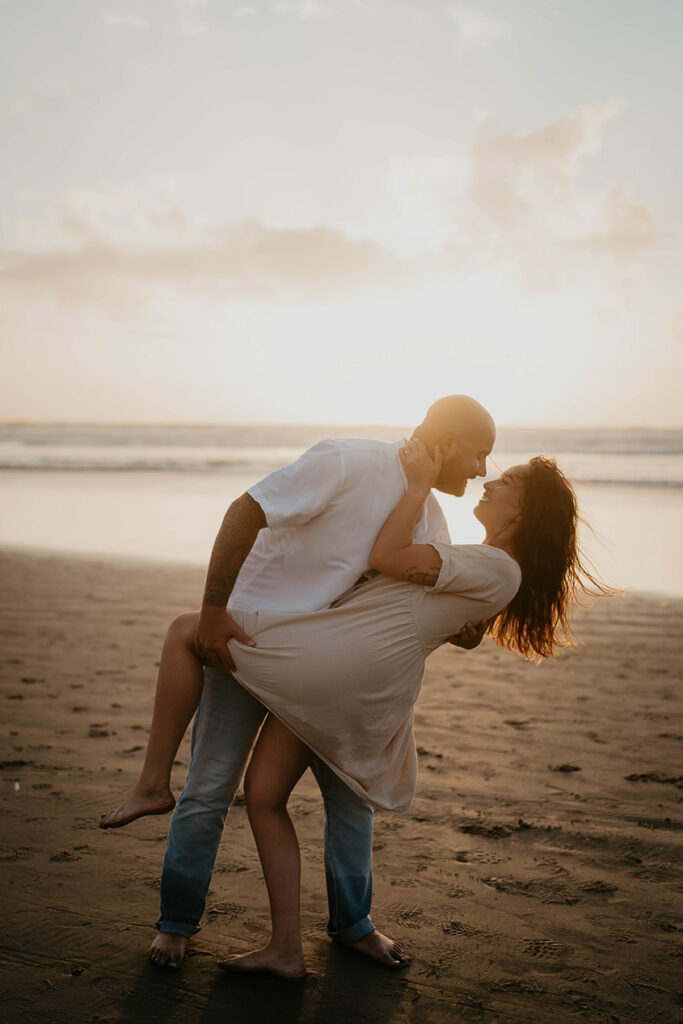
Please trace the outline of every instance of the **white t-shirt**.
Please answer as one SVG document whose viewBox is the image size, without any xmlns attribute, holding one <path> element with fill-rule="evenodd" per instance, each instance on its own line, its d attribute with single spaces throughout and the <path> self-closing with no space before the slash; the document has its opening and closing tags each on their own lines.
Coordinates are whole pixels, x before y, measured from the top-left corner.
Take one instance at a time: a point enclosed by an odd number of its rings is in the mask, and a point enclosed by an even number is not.
<svg viewBox="0 0 683 1024">
<path fill-rule="evenodd" d="M 392 443 L 363 439 L 323 440 L 303 454 L 297 461 L 276 471 L 247 491 L 262 508 L 269 527 L 261 530 L 241 570 L 227 606 L 248 611 L 262 610 L 304 613 L 327 608 L 369 568 L 369 555 L 380 528 L 408 486 L 398 453 L 405 440 Z M 444 515 L 435 497 L 430 493 L 414 531 L 414 543 L 450 542 Z"/>
</svg>

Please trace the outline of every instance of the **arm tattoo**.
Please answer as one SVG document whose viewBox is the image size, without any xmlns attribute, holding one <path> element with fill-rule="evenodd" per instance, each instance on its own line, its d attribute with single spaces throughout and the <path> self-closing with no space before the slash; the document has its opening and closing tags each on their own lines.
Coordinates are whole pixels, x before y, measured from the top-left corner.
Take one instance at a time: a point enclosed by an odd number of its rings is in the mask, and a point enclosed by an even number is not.
<svg viewBox="0 0 683 1024">
<path fill-rule="evenodd" d="M 233 502 L 226 514 L 215 541 L 208 568 L 203 604 L 207 606 L 218 607 L 225 605 L 232 591 L 241 568 L 253 545 L 259 530 L 267 525 L 263 511 L 256 501 L 248 494 L 244 494 Z"/>
<path fill-rule="evenodd" d="M 433 585 L 437 582 L 440 570 L 439 568 L 422 569 L 414 566 L 405 570 L 402 574 L 402 579 L 415 584 L 423 586 L 429 586 Z"/>
</svg>

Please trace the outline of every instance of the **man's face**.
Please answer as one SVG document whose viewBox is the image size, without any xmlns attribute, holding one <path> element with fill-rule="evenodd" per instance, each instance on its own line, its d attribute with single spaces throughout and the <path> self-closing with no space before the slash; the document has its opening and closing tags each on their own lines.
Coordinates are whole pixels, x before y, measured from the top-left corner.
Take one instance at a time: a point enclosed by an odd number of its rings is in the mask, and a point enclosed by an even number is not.
<svg viewBox="0 0 683 1024">
<path fill-rule="evenodd" d="M 460 496 L 464 494 L 468 480 L 487 475 L 486 459 L 490 453 L 495 439 L 495 431 L 487 424 L 482 424 L 468 432 L 459 434 L 451 433 L 446 434 L 440 443 L 443 454 L 443 463 L 441 472 L 435 484 L 436 489 L 445 493 Z"/>
</svg>

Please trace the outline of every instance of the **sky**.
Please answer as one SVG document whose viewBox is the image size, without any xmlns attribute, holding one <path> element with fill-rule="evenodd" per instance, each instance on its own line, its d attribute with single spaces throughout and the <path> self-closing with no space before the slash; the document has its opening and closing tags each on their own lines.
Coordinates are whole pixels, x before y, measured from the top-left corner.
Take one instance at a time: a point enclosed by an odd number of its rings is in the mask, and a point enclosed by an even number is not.
<svg viewBox="0 0 683 1024">
<path fill-rule="evenodd" d="M 683 222 L 681 128 L 683 3 L 666 0 L 191 0 L 0 0 L 0 421 L 414 423 L 440 394 L 469 392 L 503 424 L 683 427 Z"/>
</svg>

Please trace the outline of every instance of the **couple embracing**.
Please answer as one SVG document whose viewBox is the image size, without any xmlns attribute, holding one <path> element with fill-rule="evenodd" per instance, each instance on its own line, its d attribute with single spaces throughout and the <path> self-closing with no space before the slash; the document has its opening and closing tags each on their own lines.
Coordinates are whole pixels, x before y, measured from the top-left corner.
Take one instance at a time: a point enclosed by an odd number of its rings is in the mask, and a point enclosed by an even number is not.
<svg viewBox="0 0 683 1024">
<path fill-rule="evenodd" d="M 467 396 L 449 396 L 434 403 L 409 441 L 339 440 L 320 442 L 292 464 L 269 475 L 230 505 L 213 547 L 201 612 L 179 616 L 170 626 L 162 652 L 150 738 L 141 776 L 122 806 L 101 818 L 103 828 L 120 827 L 142 816 L 170 811 L 175 803 L 168 783 L 175 753 L 193 715 L 192 752 L 186 782 L 171 821 L 161 878 L 161 912 L 149 957 L 157 966 L 177 969 L 202 916 L 225 819 L 246 766 L 245 798 L 270 901 L 272 936 L 265 947 L 227 960 L 223 966 L 237 972 L 264 971 L 289 978 L 305 975 L 299 916 L 300 855 L 286 800 L 308 766 L 320 786 L 325 811 L 324 852 L 331 938 L 394 968 L 409 962 L 400 945 L 377 931 L 371 921 L 373 809 L 407 810 L 415 792 L 417 765 L 412 716 L 428 654 L 447 641 L 471 649 L 487 630 L 497 644 L 529 657 L 547 657 L 570 637 L 568 614 L 572 599 L 589 584 L 602 587 L 583 567 L 577 539 L 578 515 L 574 490 L 553 461 L 539 456 L 486 484 L 475 514 L 487 531 L 483 545 L 451 544 L 443 513 L 431 489 L 462 496 L 469 479 L 486 475 L 486 461 L 495 441 L 494 421 L 483 407 Z"/>
</svg>

